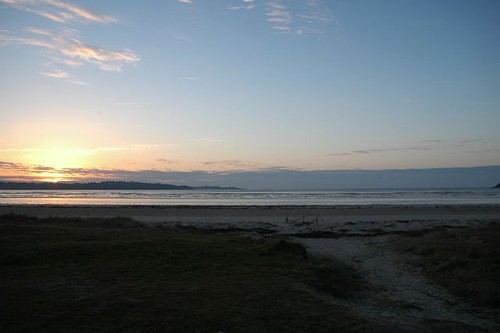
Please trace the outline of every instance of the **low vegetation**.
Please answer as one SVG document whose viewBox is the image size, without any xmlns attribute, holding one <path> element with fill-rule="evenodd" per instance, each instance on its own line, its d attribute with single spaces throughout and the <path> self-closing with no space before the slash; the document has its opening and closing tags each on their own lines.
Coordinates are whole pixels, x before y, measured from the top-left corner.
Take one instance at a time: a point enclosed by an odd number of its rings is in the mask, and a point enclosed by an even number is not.
<svg viewBox="0 0 500 333">
<path fill-rule="evenodd" d="M 418 237 L 405 236 L 394 239 L 393 244 L 396 249 L 403 253 L 412 255 L 410 263 L 419 266 L 431 278 L 455 294 L 471 301 L 478 305 L 500 308 L 500 223 L 493 223 L 488 226 L 455 230 L 434 231 Z"/>
<path fill-rule="evenodd" d="M 216 234 L 193 230 L 146 227 L 130 219 L 37 219 L 21 216 L 0 216 L 0 332 L 24 331 L 204 331 L 212 332 L 251 331 L 372 331 L 377 326 L 360 319 L 341 308 L 318 299 L 310 290 L 310 285 L 342 297 L 348 297 L 361 287 L 363 281 L 349 268 L 333 260 L 310 257 L 302 246 L 284 239 L 257 241 L 243 238 L 237 233 Z"/>
</svg>

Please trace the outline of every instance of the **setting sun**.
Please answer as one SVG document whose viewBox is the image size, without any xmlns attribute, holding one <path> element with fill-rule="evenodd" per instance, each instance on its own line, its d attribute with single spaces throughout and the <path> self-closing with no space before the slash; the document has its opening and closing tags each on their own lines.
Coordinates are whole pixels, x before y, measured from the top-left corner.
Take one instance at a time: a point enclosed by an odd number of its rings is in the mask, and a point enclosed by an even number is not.
<svg viewBox="0 0 500 333">
<path fill-rule="evenodd" d="M 70 178 L 65 174 L 60 172 L 54 171 L 56 172 L 45 172 L 38 174 L 39 180 L 45 182 L 49 182 L 54 183 L 64 181 L 69 181 L 74 180 Z"/>
</svg>

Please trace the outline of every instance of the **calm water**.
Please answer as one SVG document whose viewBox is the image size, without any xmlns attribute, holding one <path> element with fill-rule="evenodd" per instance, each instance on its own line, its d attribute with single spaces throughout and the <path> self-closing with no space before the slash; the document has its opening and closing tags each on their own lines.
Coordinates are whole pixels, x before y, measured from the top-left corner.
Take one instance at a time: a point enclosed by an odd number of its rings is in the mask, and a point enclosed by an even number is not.
<svg viewBox="0 0 500 333">
<path fill-rule="evenodd" d="M 449 204 L 500 204 L 500 189 L 471 189 L 431 189 L 357 190 L 305 191 L 176 191 L 119 191 L 115 190 L 87 191 L 0 191 L 0 204 L 47 204 L 70 205 L 74 204 L 89 205 L 371 205 L 375 204 L 390 205 Z"/>
</svg>

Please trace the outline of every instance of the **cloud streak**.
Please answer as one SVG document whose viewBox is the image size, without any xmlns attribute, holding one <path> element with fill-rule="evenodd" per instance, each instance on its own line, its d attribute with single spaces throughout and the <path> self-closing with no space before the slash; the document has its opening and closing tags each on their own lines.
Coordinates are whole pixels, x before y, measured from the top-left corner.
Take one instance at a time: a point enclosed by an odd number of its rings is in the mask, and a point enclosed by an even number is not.
<svg viewBox="0 0 500 333">
<path fill-rule="evenodd" d="M 242 9 L 246 10 L 250 10 L 254 8 L 254 0 L 243 0 L 242 3 L 243 1 L 242 5 L 236 6 L 228 6 L 227 9 L 232 10 L 242 10 Z"/>
<path fill-rule="evenodd" d="M 167 183 L 181 185 L 206 185 L 235 186 L 250 189 L 297 189 L 301 188 L 314 189 L 355 188 L 376 188 L 387 187 L 400 188 L 445 187 L 486 187 L 494 185 L 500 170 L 500 166 L 464 168 L 412 169 L 400 170 L 327 170 L 305 171 L 278 168 L 249 171 L 236 171 L 218 172 L 196 171 L 185 172 L 175 171 L 145 170 L 101 169 L 69 168 L 61 169 L 0 161 L 0 181 L 38 181 L 51 179 L 88 182 L 93 181 L 116 180 Z"/>
<path fill-rule="evenodd" d="M 273 29 L 282 32 L 290 32 L 291 30 L 292 17 L 286 7 L 281 0 L 273 0 L 267 4 L 266 20 L 270 23 Z"/>
<path fill-rule="evenodd" d="M 63 79 L 68 79 L 69 77 L 69 73 L 62 70 L 55 70 L 51 72 L 40 72 L 41 75 L 48 77 Z"/>
<path fill-rule="evenodd" d="M 333 17 L 328 7 L 320 0 L 303 0 L 294 2 L 279 0 L 271 0 L 266 3 L 266 21 L 271 24 L 272 29 L 281 33 L 293 33 L 301 35 L 308 33 L 322 33 L 328 24 L 332 21 Z"/>
<path fill-rule="evenodd" d="M 427 151 L 446 150 L 462 148 L 467 146 L 473 143 L 484 141 L 481 139 L 465 139 L 458 142 L 451 144 L 444 145 L 440 144 L 442 140 L 421 140 L 420 143 L 429 143 L 426 145 L 409 146 L 397 147 L 392 147 L 380 148 L 357 150 L 345 152 L 329 154 L 329 156 L 334 156 L 338 157 L 347 156 L 364 155 L 381 153 L 392 152 L 419 151 Z"/>
<path fill-rule="evenodd" d="M 40 181 L 53 178 L 63 180 L 73 181 L 84 180 L 111 179 L 113 178 L 124 179 L 121 175 L 119 170 L 95 169 L 73 168 L 58 168 L 39 165 L 29 165 L 25 164 L 0 161 L 0 180 L 13 181 Z"/>
<path fill-rule="evenodd" d="M 213 176 L 217 176 L 243 173 L 264 172 L 273 173 L 289 170 L 284 167 L 274 167 L 258 168 L 256 163 L 237 160 L 221 160 L 219 161 L 209 161 L 201 162 L 205 167 L 221 169 L 226 171 L 180 171 L 147 169 L 139 170 L 111 169 L 85 168 L 60 168 L 41 165 L 32 165 L 2 161 L 0 161 L 0 180 L 9 181 L 41 181 L 51 179 L 55 179 L 67 181 L 90 181 L 109 180 L 111 179 L 118 180 L 156 182 L 165 182 L 185 184 L 187 183 L 196 184 L 204 183 Z M 180 163 L 179 161 L 163 159 L 156 159 L 156 162 L 166 165 L 174 165 Z"/>
<path fill-rule="evenodd" d="M 103 48 L 84 44 L 84 43 L 76 38 L 65 38 L 58 40 L 55 40 L 59 42 L 56 47 L 61 54 L 72 59 L 78 59 L 96 64 L 101 70 L 117 72 L 122 71 L 123 66 L 126 64 L 138 62 L 141 58 L 130 50 L 117 51 L 111 50 L 107 50 Z"/>
<path fill-rule="evenodd" d="M 0 160 L 0 179 L 9 180 L 28 180 L 32 181 L 52 179 L 78 180 L 99 179 L 121 178 L 121 173 L 113 169 L 78 168 L 62 167 L 17 163 Z M 27 157 L 30 161 L 34 155 L 36 160 L 36 156 L 42 156 L 55 153 L 57 155 L 85 157 L 101 154 L 127 154 L 133 151 L 156 151 L 160 152 L 164 148 L 171 148 L 177 146 L 174 144 L 129 144 L 131 145 L 109 146 L 105 146 L 89 148 L 73 149 L 54 149 L 32 148 L 0 148 L 0 155 L 7 157 L 13 155 Z M 157 159 L 157 162 L 164 164 L 175 164 L 175 161 L 163 159 Z M 133 171 L 121 170 L 126 174 Z"/>
<path fill-rule="evenodd" d="M 99 23 L 104 24 L 117 22 L 117 19 L 111 16 L 95 13 L 87 9 L 59 0 L 0 0 L 0 3 L 2 3 L 13 8 L 24 11 L 41 16 L 54 22 L 59 23 L 77 22 L 82 23 Z"/>
<path fill-rule="evenodd" d="M 254 169 L 256 168 L 258 164 L 253 162 L 248 162 L 240 160 L 218 160 L 214 161 L 204 161 L 200 163 L 203 165 L 209 167 L 216 167 L 226 169 L 228 168 L 233 169 L 243 170 Z"/>
<path fill-rule="evenodd" d="M 206 138 L 202 138 L 201 141 L 211 143 L 223 143 L 228 142 L 228 140 L 223 138 L 211 137 L 204 137 Z"/>
<path fill-rule="evenodd" d="M 322 33 L 334 18 L 324 0 L 263 0 L 262 3 L 254 0 L 234 0 L 233 4 L 226 7 L 229 11 L 252 10 L 261 5 L 266 21 L 274 32 L 284 34 L 296 34 L 300 35 L 309 33 L 314 34 Z M 178 2 L 188 4 L 195 3 L 191 0 L 178 0 Z M 254 11 L 260 13 L 261 11 Z"/>
<path fill-rule="evenodd" d="M 176 160 L 172 160 L 161 158 L 155 160 L 158 162 L 164 164 L 178 164 L 181 162 Z"/>
<path fill-rule="evenodd" d="M 177 146 L 174 144 L 163 143 L 165 144 L 135 144 L 112 146 L 105 146 L 88 148 L 70 149 L 62 149 L 60 150 L 68 154 L 87 155 L 94 154 L 102 152 L 125 152 L 129 151 L 150 150 L 160 149 L 167 148 L 171 148 Z M 0 148 L 0 153 L 18 153 L 22 154 L 41 153 L 49 151 L 53 151 L 55 149 L 31 148 Z"/>
</svg>

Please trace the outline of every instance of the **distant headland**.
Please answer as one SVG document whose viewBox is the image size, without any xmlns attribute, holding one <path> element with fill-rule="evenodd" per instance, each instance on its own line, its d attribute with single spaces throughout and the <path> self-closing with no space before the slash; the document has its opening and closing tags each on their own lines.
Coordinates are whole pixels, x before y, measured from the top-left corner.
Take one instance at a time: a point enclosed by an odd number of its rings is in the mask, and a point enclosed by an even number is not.
<svg viewBox="0 0 500 333">
<path fill-rule="evenodd" d="M 497 185 L 492 188 L 500 188 L 500 183 L 497 184 Z"/>
<path fill-rule="evenodd" d="M 57 182 L 53 183 L 49 182 L 0 182 L 0 190 L 239 190 L 239 188 L 233 187 L 207 186 L 197 186 L 177 185 L 157 183 L 127 182 L 129 181 L 104 181 L 100 182 L 90 182 L 86 183 L 74 182 Z"/>
</svg>

